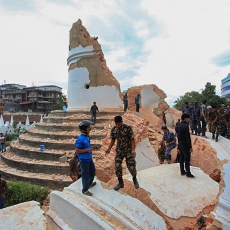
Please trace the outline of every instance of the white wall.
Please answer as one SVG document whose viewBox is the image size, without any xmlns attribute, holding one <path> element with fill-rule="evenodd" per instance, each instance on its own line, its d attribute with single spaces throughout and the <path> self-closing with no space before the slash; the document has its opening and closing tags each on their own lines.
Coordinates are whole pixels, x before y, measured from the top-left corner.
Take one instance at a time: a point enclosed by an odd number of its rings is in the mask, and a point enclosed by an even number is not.
<svg viewBox="0 0 230 230">
<path fill-rule="evenodd" d="M 158 105 L 160 101 L 161 100 L 159 95 L 155 92 L 153 90 L 153 86 L 148 86 L 150 87 L 146 87 L 142 88 L 141 93 L 141 104 L 143 108 L 146 107 L 150 107 L 154 109 L 154 108 L 158 108 Z"/>
<path fill-rule="evenodd" d="M 86 85 L 90 83 L 88 68 L 82 67 L 80 68 L 75 68 L 69 71 L 68 82 L 68 110 L 88 110 L 92 105 L 95 100 L 100 111 L 101 108 L 117 108 L 123 105 L 122 101 L 119 95 L 119 90 L 114 86 L 109 86 L 105 85 L 103 86 L 91 87 L 88 89 L 86 89 Z M 92 56 L 95 54 L 92 52 L 93 46 L 89 46 L 84 48 L 80 46 L 73 49 L 69 53 L 68 64 L 70 65 L 72 63 L 77 62 L 80 58 L 88 56 Z"/>
</svg>

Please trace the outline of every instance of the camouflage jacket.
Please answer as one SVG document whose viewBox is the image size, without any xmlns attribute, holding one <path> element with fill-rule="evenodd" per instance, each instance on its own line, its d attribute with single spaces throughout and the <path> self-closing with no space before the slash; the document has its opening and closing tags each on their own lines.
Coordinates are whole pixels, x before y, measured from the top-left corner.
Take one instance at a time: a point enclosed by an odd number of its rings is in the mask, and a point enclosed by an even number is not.
<svg viewBox="0 0 230 230">
<path fill-rule="evenodd" d="M 129 126 L 125 124 L 124 123 L 120 129 L 119 129 L 115 126 L 111 129 L 110 138 L 118 140 L 117 141 L 116 152 L 124 152 L 130 153 L 132 150 L 132 143 L 131 141 L 133 137 L 134 139 L 134 134 L 132 128 Z"/>
<path fill-rule="evenodd" d="M 219 113 L 216 109 L 216 111 L 212 112 L 214 111 L 210 111 L 209 114 L 209 118 L 210 122 L 213 122 L 217 116 L 219 119 Z M 217 120 L 218 122 L 218 119 Z"/>
</svg>

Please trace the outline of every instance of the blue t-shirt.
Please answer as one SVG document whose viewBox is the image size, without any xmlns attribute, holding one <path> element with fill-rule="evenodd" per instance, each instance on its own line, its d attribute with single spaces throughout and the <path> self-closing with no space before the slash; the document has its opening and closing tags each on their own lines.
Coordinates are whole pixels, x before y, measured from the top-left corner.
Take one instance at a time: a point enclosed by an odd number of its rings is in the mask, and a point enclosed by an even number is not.
<svg viewBox="0 0 230 230">
<path fill-rule="evenodd" d="M 136 97 L 135 100 L 135 104 L 139 104 L 139 97 Z"/>
<path fill-rule="evenodd" d="M 75 148 L 83 149 L 87 149 L 91 147 L 90 140 L 89 136 L 88 135 L 80 134 L 78 138 L 76 139 L 75 144 Z M 84 162 L 91 162 L 92 160 L 92 152 L 86 152 L 82 153 L 78 153 L 78 155 L 79 161 Z"/>
</svg>

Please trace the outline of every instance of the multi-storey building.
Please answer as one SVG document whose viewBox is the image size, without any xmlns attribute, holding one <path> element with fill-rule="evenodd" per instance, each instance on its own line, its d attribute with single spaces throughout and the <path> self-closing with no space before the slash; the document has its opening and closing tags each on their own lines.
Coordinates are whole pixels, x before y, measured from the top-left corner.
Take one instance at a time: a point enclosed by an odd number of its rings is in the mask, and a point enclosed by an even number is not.
<svg viewBox="0 0 230 230">
<path fill-rule="evenodd" d="M 4 111 L 18 111 L 20 110 L 26 112 L 42 112 L 46 113 L 52 109 L 52 105 L 56 103 L 57 102 L 57 98 L 62 94 L 62 88 L 54 85 L 45 85 L 43 86 L 38 86 L 19 88 L 13 88 L 11 87 L 7 88 L 1 87 L 5 89 L 1 92 L 2 101 L 3 100 L 5 104 L 4 107 Z"/>
<path fill-rule="evenodd" d="M 222 79 L 221 82 L 222 83 L 221 86 L 221 97 L 226 98 L 229 102 L 230 100 L 230 73 L 229 73 L 226 78 Z"/>
</svg>

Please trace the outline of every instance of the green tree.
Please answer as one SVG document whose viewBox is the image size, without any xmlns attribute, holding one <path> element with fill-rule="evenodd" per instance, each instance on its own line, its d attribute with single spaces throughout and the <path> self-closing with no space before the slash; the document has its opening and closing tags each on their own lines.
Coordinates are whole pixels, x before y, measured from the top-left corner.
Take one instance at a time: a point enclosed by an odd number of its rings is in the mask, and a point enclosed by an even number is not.
<svg viewBox="0 0 230 230">
<path fill-rule="evenodd" d="M 216 87 L 215 85 L 211 85 L 210 81 L 209 83 L 208 81 L 205 86 L 205 90 L 204 88 L 201 92 L 203 99 L 204 99 L 208 100 L 208 104 L 211 105 L 216 105 L 218 109 L 219 108 L 221 104 L 225 104 L 225 105 L 227 104 L 227 100 L 224 98 L 222 98 L 218 95 L 216 95 Z"/>
<path fill-rule="evenodd" d="M 62 110 L 63 108 L 63 99 L 66 98 L 66 95 L 63 94 L 61 95 L 57 98 L 57 103 L 55 103 L 52 107 L 53 110 Z"/>
<path fill-rule="evenodd" d="M 193 105 L 195 100 L 196 101 L 197 101 L 199 105 L 201 105 L 203 100 L 205 99 L 208 100 L 208 105 L 216 105 L 218 109 L 219 108 L 221 104 L 227 104 L 227 100 L 224 98 L 219 97 L 221 96 L 216 95 L 216 86 L 211 84 L 210 82 L 207 82 L 204 89 L 201 90 L 201 93 L 194 91 L 185 93 L 185 95 L 179 97 L 174 103 L 176 105 L 172 106 L 179 110 L 182 110 L 184 107 L 184 103 L 188 101 L 189 105 Z"/>
<path fill-rule="evenodd" d="M 202 99 L 202 95 L 199 92 L 193 91 L 189 92 L 186 92 L 184 96 L 180 96 L 174 103 L 175 103 L 174 107 L 179 110 L 182 111 L 185 105 L 185 102 L 187 102 L 190 104 L 188 105 L 193 105 L 195 100 L 196 101 L 199 103 L 201 103 Z"/>
</svg>

